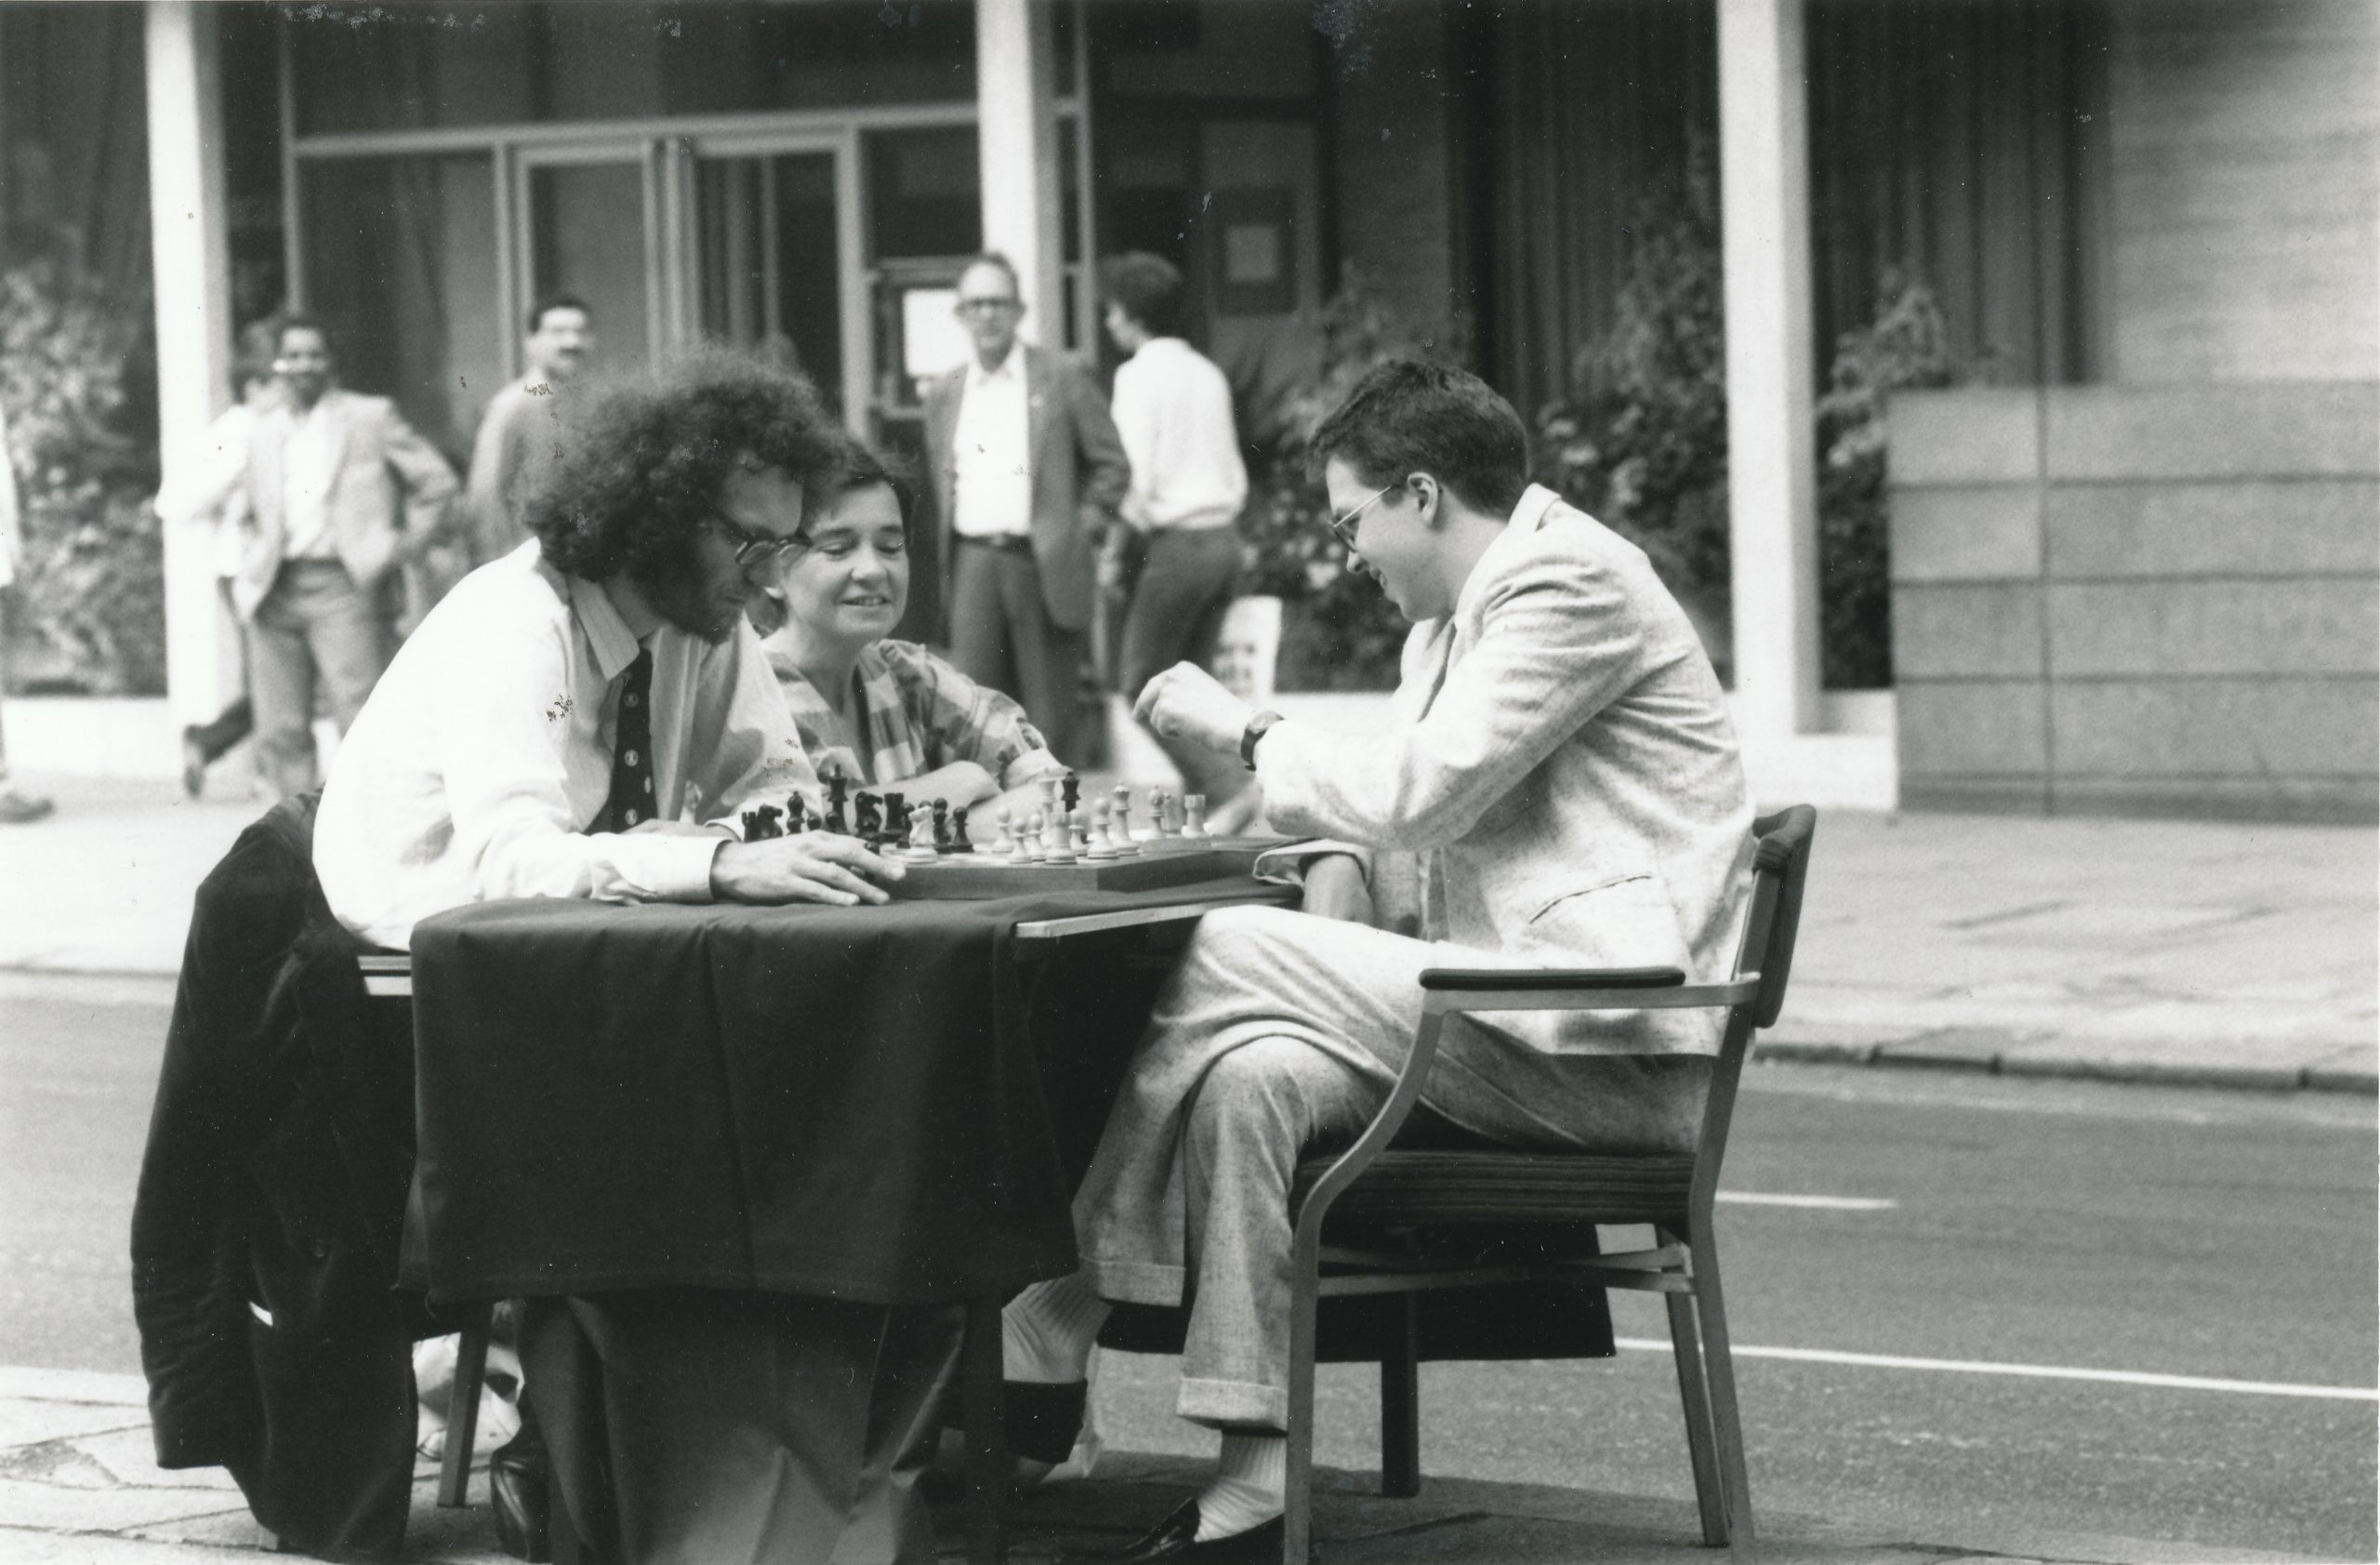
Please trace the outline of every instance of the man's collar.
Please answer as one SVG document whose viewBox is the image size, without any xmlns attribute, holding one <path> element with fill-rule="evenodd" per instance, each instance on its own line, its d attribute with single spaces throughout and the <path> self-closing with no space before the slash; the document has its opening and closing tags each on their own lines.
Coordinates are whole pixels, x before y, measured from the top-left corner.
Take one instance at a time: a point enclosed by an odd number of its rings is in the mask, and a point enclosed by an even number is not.
<svg viewBox="0 0 2380 1565">
<path fill-rule="evenodd" d="M 616 677 L 633 662 L 638 655 L 640 635 L 615 601 L 609 585 L 575 577 L 566 577 L 573 609 L 594 651 L 600 673 L 607 682 Z M 631 599 L 631 606 L 641 610 L 640 618 L 653 612 L 634 588 L 616 577 Z M 653 615 L 657 629 L 659 616 Z"/>
<path fill-rule="evenodd" d="M 997 369 L 985 370 L 980 359 L 971 353 L 967 361 L 967 382 L 972 387 L 998 379 L 1022 379 L 1024 371 L 1025 344 L 1021 342 L 1013 344 Z"/>
<path fill-rule="evenodd" d="M 1490 541 L 1473 566 L 1457 595 L 1455 612 L 1460 613 L 1465 602 L 1492 573 L 1491 566 L 1505 551 L 1516 548 L 1541 527 L 1554 507 L 1561 502 L 1560 495 L 1545 485 L 1530 484 L 1510 514 L 1503 529 Z"/>
</svg>

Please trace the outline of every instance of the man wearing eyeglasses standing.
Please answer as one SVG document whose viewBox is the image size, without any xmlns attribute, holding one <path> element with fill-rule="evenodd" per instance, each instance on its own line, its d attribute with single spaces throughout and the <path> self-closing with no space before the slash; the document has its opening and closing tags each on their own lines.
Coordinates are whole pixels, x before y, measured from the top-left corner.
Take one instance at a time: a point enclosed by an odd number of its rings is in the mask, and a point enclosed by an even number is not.
<svg viewBox="0 0 2380 1565">
<path fill-rule="evenodd" d="M 1087 373 L 1064 355 L 1018 342 L 1018 326 L 1025 309 L 1013 266 L 1002 256 L 985 253 L 970 262 L 959 277 L 957 310 L 974 348 L 971 358 L 929 387 L 924 399 L 926 446 L 938 522 L 952 661 L 969 679 L 1016 696 L 1060 759 L 1080 766 L 1082 679 L 1095 600 L 1098 553 L 1129 484 L 1130 465 L 1104 401 Z"/>
</svg>

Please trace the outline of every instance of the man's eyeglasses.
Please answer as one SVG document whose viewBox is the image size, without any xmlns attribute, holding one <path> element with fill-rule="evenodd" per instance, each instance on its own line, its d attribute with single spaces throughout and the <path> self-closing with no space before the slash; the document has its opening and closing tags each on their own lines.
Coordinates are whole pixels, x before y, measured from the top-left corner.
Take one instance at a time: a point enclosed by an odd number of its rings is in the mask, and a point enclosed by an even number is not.
<svg viewBox="0 0 2380 1565">
<path fill-rule="evenodd" d="M 757 532 L 744 527 L 719 512 L 713 511 L 707 519 L 726 536 L 734 545 L 734 561 L 739 568 L 748 570 L 764 564 L 773 568 L 782 565 L 792 555 L 808 545 L 809 539 L 800 535 L 785 537 Z"/>
<path fill-rule="evenodd" d="M 1352 551 L 1356 550 L 1356 536 L 1360 517 L 1384 496 L 1401 486 L 1402 481 L 1395 481 L 1378 489 L 1342 515 L 1334 515 L 1327 518 L 1327 524 L 1341 546 Z"/>
<path fill-rule="evenodd" d="M 1021 299 L 1002 298 L 961 298 L 955 307 L 959 314 L 990 314 L 1022 311 L 1024 307 Z"/>
</svg>

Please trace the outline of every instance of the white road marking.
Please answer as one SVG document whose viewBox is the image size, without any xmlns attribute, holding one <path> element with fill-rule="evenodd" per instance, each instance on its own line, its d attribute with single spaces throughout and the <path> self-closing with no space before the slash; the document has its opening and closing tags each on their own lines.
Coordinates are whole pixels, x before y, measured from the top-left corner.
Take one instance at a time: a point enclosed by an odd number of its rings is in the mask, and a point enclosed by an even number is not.
<svg viewBox="0 0 2380 1565">
<path fill-rule="evenodd" d="M 1898 1203 L 1893 1199 L 1797 1194 L 1759 1193 L 1720 1190 L 1714 1198 L 1718 1203 L 1864 1212 L 1895 1210 Z"/>
<path fill-rule="evenodd" d="M 1735 1346 L 1733 1357 L 2035 1378 L 2061 1379 L 2241 1394 L 2374 1402 L 2380 1402 L 2380 1388 L 2334 1386 L 2239 1380 L 2137 1372 L 1982 1361 L 1957 1360 L 1789 1347 Z M 1626 1350 L 1672 1352 L 1668 1340 L 1616 1338 L 1616 1346 Z"/>
</svg>

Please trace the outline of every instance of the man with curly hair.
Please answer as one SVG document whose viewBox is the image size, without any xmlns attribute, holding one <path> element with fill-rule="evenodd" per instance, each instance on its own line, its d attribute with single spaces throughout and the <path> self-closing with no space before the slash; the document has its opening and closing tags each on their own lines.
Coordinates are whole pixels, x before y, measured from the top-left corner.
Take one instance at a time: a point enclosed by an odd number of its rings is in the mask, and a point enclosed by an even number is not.
<svg viewBox="0 0 2380 1565">
<path fill-rule="evenodd" d="M 418 920 L 476 900 L 552 895 L 622 901 L 882 903 L 903 871 L 848 837 L 814 832 L 746 843 L 734 828 L 744 806 L 799 791 L 817 808 L 820 789 L 746 611 L 803 537 L 805 492 L 822 485 L 842 443 L 809 382 L 740 356 L 714 353 L 588 398 L 558 460 L 525 499 L 532 540 L 472 573 L 438 604 L 399 653 L 337 751 L 315 823 L 314 861 L 330 908 L 350 929 L 378 946 L 405 947 Z M 541 1365 L 600 1360 L 605 1395 L 634 1399 L 633 1428 L 609 1454 L 575 1449 L 567 1420 L 547 1429 L 565 1486 L 611 1463 L 619 1554 L 637 1559 L 739 1559 L 749 1538 L 799 1539 L 788 1557 L 825 1558 L 848 1529 L 916 1530 L 923 1519 L 871 1429 L 912 1426 L 956 1361 L 957 1330 L 937 1312 L 899 1311 L 826 1299 L 668 1293 L 531 1300 L 521 1334 L 534 1392 Z M 867 1394 L 827 1398 L 814 1389 L 855 1386 Z"/>
</svg>

